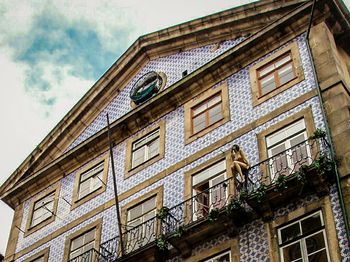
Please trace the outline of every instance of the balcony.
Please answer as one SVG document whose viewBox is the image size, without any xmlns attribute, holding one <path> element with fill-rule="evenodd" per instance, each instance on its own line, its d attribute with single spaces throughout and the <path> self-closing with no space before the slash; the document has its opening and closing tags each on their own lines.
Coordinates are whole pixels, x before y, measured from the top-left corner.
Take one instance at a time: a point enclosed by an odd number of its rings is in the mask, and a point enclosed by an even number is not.
<svg viewBox="0 0 350 262">
<path fill-rule="evenodd" d="M 190 256 L 192 246 L 208 238 L 214 237 L 225 232 L 235 236 L 241 226 L 259 217 L 265 220 L 271 219 L 274 210 L 298 198 L 310 194 L 315 194 L 322 196 L 328 193 L 329 184 L 333 182 L 334 170 L 334 163 L 330 156 L 329 146 L 327 141 L 323 138 L 305 141 L 251 167 L 245 174 L 246 182 L 242 184 L 232 177 L 205 190 L 171 208 L 165 207 L 158 211 L 158 215 L 142 224 L 126 231 L 122 234 L 123 242 L 123 249 L 118 236 L 100 245 L 99 256 L 94 256 L 104 261 L 163 261 L 167 257 L 180 253 L 184 257 Z"/>
<path fill-rule="evenodd" d="M 96 250 L 93 248 L 76 257 L 69 260 L 67 261 L 70 262 L 98 262 L 96 261 L 102 262 L 106 262 L 108 261 L 107 258 L 106 258 Z"/>
</svg>

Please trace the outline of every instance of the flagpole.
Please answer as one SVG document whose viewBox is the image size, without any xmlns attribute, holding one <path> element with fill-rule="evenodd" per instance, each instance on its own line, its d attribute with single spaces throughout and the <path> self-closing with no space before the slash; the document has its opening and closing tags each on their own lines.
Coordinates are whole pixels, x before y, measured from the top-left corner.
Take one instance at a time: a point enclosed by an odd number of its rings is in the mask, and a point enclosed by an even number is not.
<svg viewBox="0 0 350 262">
<path fill-rule="evenodd" d="M 118 193 L 117 188 L 117 182 L 116 177 L 114 164 L 114 160 L 112 146 L 111 135 L 110 128 L 109 117 L 108 112 L 106 115 L 107 119 L 108 139 L 109 143 L 109 147 L 111 162 L 112 173 L 114 190 L 115 203 L 117 215 L 118 224 L 118 228 L 120 241 L 121 250 L 121 254 L 123 257 L 124 252 L 124 248 L 122 234 L 121 221 L 119 209 Z"/>
</svg>

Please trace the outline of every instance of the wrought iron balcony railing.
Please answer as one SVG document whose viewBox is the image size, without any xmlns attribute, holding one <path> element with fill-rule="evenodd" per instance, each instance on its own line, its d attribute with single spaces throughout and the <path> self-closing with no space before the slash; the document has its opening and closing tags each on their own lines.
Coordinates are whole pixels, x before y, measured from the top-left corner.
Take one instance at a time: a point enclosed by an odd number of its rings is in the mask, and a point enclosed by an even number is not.
<svg viewBox="0 0 350 262">
<path fill-rule="evenodd" d="M 170 208 L 166 208 L 161 216 L 157 216 L 143 223 L 124 232 L 122 236 L 124 242 L 123 253 L 118 237 L 113 238 L 105 242 L 100 245 L 100 257 L 109 261 L 115 261 L 124 255 L 128 255 L 149 245 L 155 244 L 157 238 L 171 237 L 181 234 L 181 230 L 201 223 L 205 220 L 211 220 L 223 212 L 229 203 L 239 199 L 242 192 L 245 192 L 248 197 L 253 196 L 262 185 L 272 188 L 278 186 L 282 178 L 292 178 L 298 176 L 301 180 L 305 174 L 304 170 L 315 168 L 325 168 L 321 161 L 331 163 L 331 157 L 328 143 L 324 138 L 304 141 L 249 168 L 244 174 L 247 182 L 243 183 L 238 182 L 237 174 L 201 192 L 197 192 L 194 196 Z M 88 260 L 76 260 L 79 261 L 90 261 Z"/>
<path fill-rule="evenodd" d="M 105 262 L 109 261 L 109 260 L 93 248 L 89 250 L 76 257 L 69 260 L 68 262 Z"/>
</svg>

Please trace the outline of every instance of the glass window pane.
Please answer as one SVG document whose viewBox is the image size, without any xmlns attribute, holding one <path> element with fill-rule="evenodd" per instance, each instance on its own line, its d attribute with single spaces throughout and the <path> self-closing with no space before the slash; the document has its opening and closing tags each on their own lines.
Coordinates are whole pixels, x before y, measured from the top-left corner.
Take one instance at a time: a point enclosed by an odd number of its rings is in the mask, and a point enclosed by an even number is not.
<svg viewBox="0 0 350 262">
<path fill-rule="evenodd" d="M 156 203 L 155 202 L 156 198 L 154 197 L 148 200 L 143 203 L 143 213 L 146 213 L 151 210 L 155 208 L 156 207 Z"/>
<path fill-rule="evenodd" d="M 218 95 L 210 99 L 208 103 L 208 107 L 210 107 L 220 102 L 221 100 L 221 95 L 222 94 Z"/>
<path fill-rule="evenodd" d="M 292 240 L 301 235 L 300 226 L 298 222 L 280 230 L 281 240 L 282 245 L 284 242 Z"/>
<path fill-rule="evenodd" d="M 324 250 L 317 252 L 307 257 L 309 258 L 309 262 L 326 262 L 330 261 L 328 259 L 326 250 L 324 248 Z"/>
<path fill-rule="evenodd" d="M 159 154 L 159 139 L 157 139 L 155 140 L 149 144 L 149 152 L 148 159 L 149 159 Z"/>
<path fill-rule="evenodd" d="M 202 130 L 206 127 L 206 119 L 205 114 L 201 114 L 201 115 L 196 116 L 198 117 L 193 118 L 193 133 L 196 133 Z"/>
<path fill-rule="evenodd" d="M 322 227 L 323 225 L 321 220 L 320 213 L 315 213 L 314 215 L 307 218 L 301 221 L 301 225 L 303 233 L 304 234 L 314 231 Z"/>
<path fill-rule="evenodd" d="M 71 249 L 72 251 L 83 246 L 84 242 L 83 239 L 84 241 L 84 235 L 83 235 L 79 237 L 78 237 L 73 240 L 72 239 L 71 245 Z"/>
<path fill-rule="evenodd" d="M 275 63 L 276 67 L 278 67 L 288 62 L 289 61 L 291 61 L 291 57 L 290 54 L 288 55 L 284 57 L 283 57 L 277 61 Z"/>
<path fill-rule="evenodd" d="M 222 109 L 221 104 L 219 104 L 209 110 L 209 125 L 213 124 L 213 123 L 217 122 L 223 118 L 222 111 Z"/>
<path fill-rule="evenodd" d="M 129 210 L 128 221 L 134 220 L 136 218 L 142 215 L 142 206 L 140 205 L 138 205 L 134 207 Z"/>
<path fill-rule="evenodd" d="M 280 85 L 282 85 L 288 82 L 293 79 L 295 77 L 293 69 L 292 64 L 290 64 L 278 70 L 278 74 L 280 79 Z"/>
<path fill-rule="evenodd" d="M 145 147 L 143 147 L 137 150 L 138 151 L 133 152 L 132 159 L 132 167 L 135 167 L 141 164 L 145 161 Z"/>
<path fill-rule="evenodd" d="M 306 238 L 305 242 L 306 240 L 307 253 L 310 254 L 315 252 L 319 250 L 324 248 L 325 247 L 325 243 L 323 235 L 323 233 L 322 231 L 318 233 L 307 238 Z"/>
<path fill-rule="evenodd" d="M 302 257 L 301 253 L 301 249 L 300 242 L 296 242 L 296 243 L 290 245 L 283 248 L 282 251 L 283 257 L 285 262 L 290 261 L 295 261 L 293 260 L 301 259 Z"/>
<path fill-rule="evenodd" d="M 269 73 L 270 73 L 274 70 L 275 66 L 276 65 L 272 64 L 264 68 L 259 70 L 259 75 L 260 77 L 264 76 Z"/>
<path fill-rule="evenodd" d="M 224 254 L 226 255 L 223 255 L 217 258 L 213 259 L 213 262 L 230 262 L 230 255 L 228 254 Z"/>
<path fill-rule="evenodd" d="M 268 76 L 260 80 L 261 86 L 261 91 L 262 95 L 266 94 L 270 92 L 276 88 L 276 85 L 274 75 L 268 75 Z"/>
<path fill-rule="evenodd" d="M 197 107 L 193 108 L 193 115 L 195 116 L 205 111 L 208 107 L 208 106 L 207 102 L 206 102 L 202 104 Z"/>
</svg>

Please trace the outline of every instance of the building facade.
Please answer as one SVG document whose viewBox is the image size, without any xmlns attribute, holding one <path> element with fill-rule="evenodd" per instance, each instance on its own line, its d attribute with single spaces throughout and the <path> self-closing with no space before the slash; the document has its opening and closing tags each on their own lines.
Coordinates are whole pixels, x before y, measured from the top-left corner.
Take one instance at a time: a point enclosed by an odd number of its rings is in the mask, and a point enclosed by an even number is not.
<svg viewBox="0 0 350 262">
<path fill-rule="evenodd" d="M 171 27 L 139 38 L 52 131 L 0 188 L 1 199 L 15 210 L 5 261 L 247 261 L 350 261 L 348 214 L 349 208 L 350 138 L 350 18 L 341 1 L 265 0 Z M 113 169 L 116 175 L 120 221 L 117 216 Z M 110 120 L 110 139 L 108 139 L 107 114 Z"/>
</svg>

